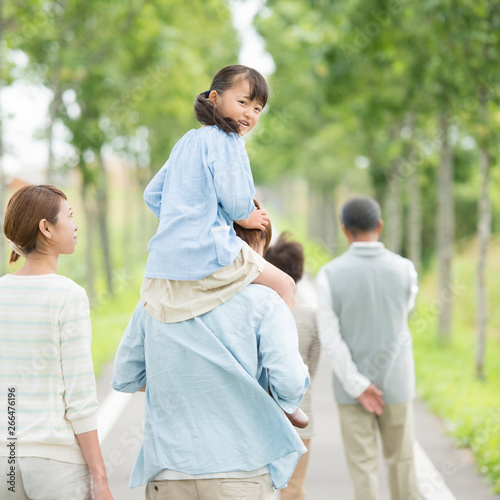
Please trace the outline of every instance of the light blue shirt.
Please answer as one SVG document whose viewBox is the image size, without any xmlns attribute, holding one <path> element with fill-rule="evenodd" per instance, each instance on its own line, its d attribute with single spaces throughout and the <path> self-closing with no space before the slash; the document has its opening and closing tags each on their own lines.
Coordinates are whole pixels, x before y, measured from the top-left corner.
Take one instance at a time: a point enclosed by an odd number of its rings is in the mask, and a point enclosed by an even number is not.
<svg viewBox="0 0 500 500">
<path fill-rule="evenodd" d="M 233 471 L 251 471 L 267 465 L 275 488 L 281 488 L 286 485 L 299 458 L 307 449 L 280 408 L 267 393 L 268 382 L 274 397 L 287 412 L 293 412 L 300 403 L 309 383 L 308 371 L 299 354 L 296 326 L 293 317 L 282 299 L 272 289 L 259 285 L 250 285 L 241 292 L 222 305 L 203 315 L 183 322 L 167 324 L 156 321 L 138 304 L 119 346 L 115 360 L 113 388 L 123 392 L 135 392 L 146 384 L 145 417 L 143 442 L 130 477 L 130 488 L 144 484 L 162 470 L 169 469 L 191 474 L 223 473 Z"/>
<path fill-rule="evenodd" d="M 144 194 L 145 203 L 160 220 L 157 232 L 148 245 L 149 256 L 147 262 L 145 276 L 149 278 L 195 281 L 199 280 L 232 263 L 241 249 L 241 241 L 236 235 L 232 226 L 233 220 L 247 219 L 255 207 L 253 201 L 255 189 L 243 138 L 235 133 L 227 134 L 214 125 L 192 130 L 185 134 L 174 147 L 168 160 L 148 185 Z"/>
</svg>

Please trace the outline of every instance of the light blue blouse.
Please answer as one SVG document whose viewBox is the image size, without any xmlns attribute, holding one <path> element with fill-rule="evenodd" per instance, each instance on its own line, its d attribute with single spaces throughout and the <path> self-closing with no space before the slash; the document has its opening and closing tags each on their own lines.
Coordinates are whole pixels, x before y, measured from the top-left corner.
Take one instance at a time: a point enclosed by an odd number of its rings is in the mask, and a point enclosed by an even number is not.
<svg viewBox="0 0 500 500">
<path fill-rule="evenodd" d="M 298 406 L 309 383 L 308 371 L 299 354 L 296 326 L 292 315 L 280 297 L 272 289 L 259 285 L 250 285 L 226 303 L 201 316 L 183 322 L 167 324 L 157 321 L 138 305 L 122 339 L 115 359 L 113 389 L 124 392 L 135 392 L 146 384 L 145 415 L 143 443 L 130 477 L 130 488 L 142 485 L 165 468 L 191 474 L 219 473 L 233 471 L 250 471 L 268 465 L 274 486 L 279 489 L 286 485 L 298 460 L 306 449 L 289 421 L 267 392 L 267 380 L 274 396 L 286 411 L 291 412 Z"/>
<path fill-rule="evenodd" d="M 201 279 L 232 263 L 241 249 L 241 241 L 236 235 L 232 226 L 233 220 L 247 219 L 255 207 L 253 201 L 255 189 L 243 138 L 235 133 L 227 134 L 214 125 L 192 130 L 185 134 L 174 147 L 168 160 L 145 189 L 144 198 L 147 205 L 160 220 L 157 232 L 148 245 L 149 256 L 147 262 L 145 276 L 151 278 L 194 281 Z"/>
</svg>

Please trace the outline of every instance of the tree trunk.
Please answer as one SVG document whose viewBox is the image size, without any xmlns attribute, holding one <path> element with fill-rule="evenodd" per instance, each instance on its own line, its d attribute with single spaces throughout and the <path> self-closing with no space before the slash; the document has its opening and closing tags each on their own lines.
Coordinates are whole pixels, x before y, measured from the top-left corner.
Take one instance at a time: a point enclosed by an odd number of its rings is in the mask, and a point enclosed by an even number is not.
<svg viewBox="0 0 500 500">
<path fill-rule="evenodd" d="M 318 222 L 324 222 L 319 226 L 321 227 L 320 234 L 317 235 L 317 239 L 321 240 L 322 244 L 327 250 L 333 254 L 336 253 L 338 246 L 338 226 L 334 190 L 334 189 L 323 192 L 322 197 L 321 211 L 324 216 L 317 215 Z"/>
<path fill-rule="evenodd" d="M 158 223 L 158 219 L 150 217 L 152 214 L 147 206 L 143 201 L 143 195 L 150 180 L 150 178 L 148 174 L 149 170 L 143 169 L 136 165 L 135 171 L 136 173 L 136 184 L 134 184 L 134 189 L 139 189 L 139 198 L 141 201 L 138 213 L 137 224 L 139 225 L 137 233 L 139 236 L 139 248 L 135 244 L 136 251 L 134 255 L 138 255 L 143 256 L 146 247 L 150 239 L 156 232 Z"/>
<path fill-rule="evenodd" d="M 0 235 L 3 237 L 4 208 L 5 206 L 5 177 L 3 167 L 3 135 L 2 131 L 3 123 L 1 119 L 2 114 L 0 109 Z M 3 275 L 7 273 L 7 260 L 6 245 L 4 239 L 2 238 L 0 245 L 0 275 Z M 0 68 L 3 68 L 3 58 L 2 60 L 3 52 L 2 44 L 3 38 L 3 0 L 0 0 Z"/>
<path fill-rule="evenodd" d="M 402 249 L 402 224 L 403 214 L 402 193 L 403 179 L 399 170 L 399 165 L 394 164 L 392 173 L 388 185 L 386 208 L 384 217 L 387 222 L 385 239 L 387 247 L 395 253 L 400 254 Z"/>
<path fill-rule="evenodd" d="M 47 129 L 48 151 L 47 180 L 48 184 L 57 184 L 55 166 L 54 143 L 54 126 L 57 115 L 57 110 L 61 102 L 62 96 L 60 87 L 57 81 L 54 84 L 54 95 L 49 105 L 49 123 Z"/>
<path fill-rule="evenodd" d="M 108 209 L 107 172 L 102 157 L 101 152 L 97 150 L 96 155 L 99 168 L 99 178 L 96 187 L 96 194 L 98 222 L 101 245 L 103 254 L 106 280 L 109 294 L 113 295 L 114 291 L 113 288 L 112 269 L 109 240 L 108 219 Z"/>
<path fill-rule="evenodd" d="M 487 251 L 491 233 L 491 205 L 489 195 L 489 173 L 491 162 L 487 140 L 481 145 L 480 160 L 481 191 L 478 203 L 478 237 L 479 251 L 477 271 L 477 328 L 476 359 L 475 364 L 476 374 L 479 379 L 483 380 L 485 375 L 484 372 L 488 319 L 488 305 L 487 300 L 486 275 Z M 483 112 L 486 119 L 488 118 L 487 101 L 482 101 Z"/>
<path fill-rule="evenodd" d="M 93 248 L 93 231 L 92 229 L 96 218 L 93 215 L 89 200 L 88 191 L 89 185 L 84 178 L 82 179 L 81 190 L 81 195 L 87 228 L 85 236 L 86 242 L 86 264 L 87 284 L 86 289 L 89 296 L 90 303 L 94 305 L 96 297 L 94 282 Z"/>
<path fill-rule="evenodd" d="M 452 314 L 453 296 L 451 292 L 451 272 L 454 241 L 454 212 L 453 189 L 453 161 L 451 147 L 449 143 L 449 122 L 447 110 L 440 116 L 441 144 L 440 161 L 438 175 L 438 199 L 437 222 L 436 226 L 439 268 L 439 301 L 440 307 L 438 321 L 438 338 L 445 343 L 451 339 L 452 329 Z"/>
<path fill-rule="evenodd" d="M 317 197 L 317 193 L 311 183 L 308 183 L 308 190 L 307 213 L 307 236 L 312 239 L 314 239 L 316 235 L 315 233 L 316 225 L 316 206 L 317 202 L 316 197 Z"/>
<path fill-rule="evenodd" d="M 418 273 L 420 271 L 421 263 L 421 255 L 422 251 L 421 238 L 422 212 L 418 169 L 415 165 L 408 177 L 408 182 L 407 186 L 408 190 L 408 220 L 407 239 L 408 257 L 414 264 Z"/>
</svg>

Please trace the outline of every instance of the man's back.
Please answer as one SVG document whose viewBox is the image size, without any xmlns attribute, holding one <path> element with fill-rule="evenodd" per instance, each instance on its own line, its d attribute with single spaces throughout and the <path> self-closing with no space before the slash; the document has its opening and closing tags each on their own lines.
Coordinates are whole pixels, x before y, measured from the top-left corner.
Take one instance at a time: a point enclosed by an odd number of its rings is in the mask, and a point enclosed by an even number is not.
<svg viewBox="0 0 500 500">
<path fill-rule="evenodd" d="M 281 406 L 288 412 L 298 405 L 308 384 L 307 369 L 299 356 L 293 316 L 274 290 L 258 285 L 251 285 L 224 304 L 203 315 L 183 322 L 166 324 L 155 320 L 138 305 L 120 345 L 115 362 L 114 389 L 133 393 L 147 379 L 144 441 L 131 476 L 131 487 L 141 485 L 162 470 L 167 469 L 194 475 L 253 470 L 268 464 L 274 484 L 280 488 L 288 479 L 298 458 L 304 450 L 299 438 L 282 412 L 257 381 L 269 370 L 269 384 Z"/>
<path fill-rule="evenodd" d="M 328 285 L 333 310 L 339 321 L 340 332 L 352 355 L 352 359 L 359 371 L 384 393 L 384 400 L 388 403 L 397 403 L 410 400 L 414 395 L 414 374 L 411 336 L 407 322 L 410 303 L 414 294 L 412 290 L 412 274 L 413 266 L 411 262 L 389 251 L 380 243 L 353 243 L 348 251 L 323 267 L 322 274 Z M 338 379 L 335 378 L 335 392 L 337 401 L 341 404 L 353 404 L 357 402 L 345 392 Z"/>
</svg>

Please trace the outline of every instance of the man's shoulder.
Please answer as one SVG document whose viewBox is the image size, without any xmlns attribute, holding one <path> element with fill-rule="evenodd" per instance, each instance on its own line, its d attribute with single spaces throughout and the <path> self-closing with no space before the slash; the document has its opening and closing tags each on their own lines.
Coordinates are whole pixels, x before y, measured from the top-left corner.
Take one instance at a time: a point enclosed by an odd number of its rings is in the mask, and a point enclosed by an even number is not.
<svg viewBox="0 0 500 500">
<path fill-rule="evenodd" d="M 390 264 L 398 265 L 405 268 L 411 267 L 415 267 L 414 266 L 413 262 L 409 259 L 398 254 L 390 250 L 386 249 L 385 255 L 387 259 L 392 263 Z"/>
<path fill-rule="evenodd" d="M 319 273 L 328 273 L 332 271 L 334 271 L 343 267 L 346 263 L 348 259 L 348 252 L 345 252 L 334 258 L 327 263 L 321 267 Z"/>
<path fill-rule="evenodd" d="M 276 291 L 269 287 L 264 285 L 256 284 L 250 284 L 245 289 L 249 295 L 249 299 L 261 302 L 268 301 L 274 301 L 272 302 L 280 301 L 284 303 L 279 295 Z"/>
</svg>

